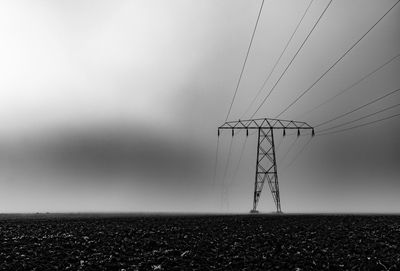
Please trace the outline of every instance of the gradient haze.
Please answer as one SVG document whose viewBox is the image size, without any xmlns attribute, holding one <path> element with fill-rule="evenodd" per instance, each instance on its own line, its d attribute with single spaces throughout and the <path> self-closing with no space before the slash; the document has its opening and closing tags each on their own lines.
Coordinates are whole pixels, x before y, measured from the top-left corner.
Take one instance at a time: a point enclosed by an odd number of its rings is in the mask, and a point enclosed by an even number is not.
<svg viewBox="0 0 400 271">
<path fill-rule="evenodd" d="M 246 212 L 251 208 L 255 166 L 256 136 L 249 137 L 236 175 L 235 170 L 245 137 L 242 133 L 234 137 L 232 153 L 226 180 L 222 179 L 231 132 L 221 134 L 216 181 L 213 182 L 217 127 L 225 120 L 261 1 L 212 0 L 64 1 L 37 0 L 33 1 L 1 1 L 0 6 L 0 121 L 0 212 L 87 212 L 94 211 L 159 212 Z M 310 138 L 276 135 L 277 144 L 283 139 L 277 154 L 282 206 L 283 212 L 400 212 L 400 126 L 399 117 L 347 132 L 313 138 L 297 159 L 293 160 Z M 330 72 L 281 118 L 304 121 L 314 125 L 343 113 L 400 87 L 400 57 L 378 72 L 331 102 L 308 114 L 303 113 L 361 78 L 400 52 L 400 8 L 399 4 Z M 274 117 L 315 80 L 381 17 L 397 1 L 391 0 L 335 0 L 279 84 L 256 117 Z M 235 120 L 241 117 L 276 60 L 309 2 L 304 0 L 266 0 L 244 75 L 229 118 Z M 275 82 L 328 2 L 315 0 L 263 93 Z M 396 94 L 337 122 L 343 122 L 400 102 L 400 94 Z M 272 198 L 266 186 L 259 205 L 261 211 L 274 211 Z M 376 118 L 400 112 L 399 107 Z M 295 139 L 297 143 L 286 153 Z"/>
</svg>

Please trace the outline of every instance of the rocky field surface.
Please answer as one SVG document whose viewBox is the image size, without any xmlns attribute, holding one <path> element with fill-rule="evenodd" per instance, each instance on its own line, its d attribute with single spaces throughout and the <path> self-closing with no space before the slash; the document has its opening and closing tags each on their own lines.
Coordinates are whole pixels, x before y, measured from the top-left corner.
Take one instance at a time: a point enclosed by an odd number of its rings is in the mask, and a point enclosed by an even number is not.
<svg viewBox="0 0 400 271">
<path fill-rule="evenodd" d="M 28 217 L 20 216 L 0 216 L 0 270 L 400 270 L 400 216 L 300 215 L 228 215 L 224 216 L 208 215 L 191 216 L 187 215 L 108 216 L 94 215 L 65 216 L 59 215 L 33 215 Z"/>
</svg>

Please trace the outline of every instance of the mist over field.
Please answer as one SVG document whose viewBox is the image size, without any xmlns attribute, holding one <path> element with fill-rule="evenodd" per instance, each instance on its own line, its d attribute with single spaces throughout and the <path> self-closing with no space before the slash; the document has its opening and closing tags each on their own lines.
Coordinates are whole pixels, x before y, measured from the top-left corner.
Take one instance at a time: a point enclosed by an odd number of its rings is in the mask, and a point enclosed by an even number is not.
<svg viewBox="0 0 400 271">
<path fill-rule="evenodd" d="M 217 179 L 213 181 L 218 126 L 223 123 L 232 98 L 259 7 L 259 1 L 226 0 L 220 1 L 171 0 L 107 1 L 59 1 L 40 0 L 36 1 L 4 1 L 0 3 L 0 131 L 0 212 L 249 212 L 252 202 L 257 141 L 255 134 L 248 138 L 241 163 L 237 165 L 245 137 L 244 133 L 235 134 L 230 162 L 225 181 L 223 177 L 231 136 L 230 131 L 221 133 L 217 169 Z M 276 133 L 279 180 L 283 212 L 400 212 L 400 164 L 399 119 L 395 118 L 346 132 L 316 138 L 288 136 L 283 138 L 281 132 Z M 304 114 L 319 103 L 352 84 L 400 52 L 400 6 L 394 8 L 348 55 L 295 106 L 282 115 L 283 119 L 300 120 L 315 125 L 399 88 L 400 59 L 395 60 L 378 72 L 335 100 L 310 113 Z M 317 78 L 394 4 L 394 0 L 338 0 L 333 3 L 281 82 L 256 117 L 274 117 Z M 243 78 L 229 119 L 236 120 L 241 117 L 273 65 L 309 2 L 286 0 L 282 1 L 266 1 Z M 315 0 L 267 87 L 275 82 L 328 2 Z M 359 117 L 400 102 L 400 94 L 396 94 L 354 114 Z M 259 206 L 261 211 L 270 212 L 274 207 L 270 191 L 265 187 Z M 306 148 L 295 158 L 306 143 Z M 389 113 L 398 113 L 396 108 Z"/>
</svg>

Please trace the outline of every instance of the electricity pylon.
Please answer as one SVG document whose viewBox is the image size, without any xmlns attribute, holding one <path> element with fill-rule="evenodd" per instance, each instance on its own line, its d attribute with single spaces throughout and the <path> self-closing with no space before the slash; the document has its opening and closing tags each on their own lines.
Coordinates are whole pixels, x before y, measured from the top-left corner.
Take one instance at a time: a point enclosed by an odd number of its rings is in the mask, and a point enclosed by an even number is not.
<svg viewBox="0 0 400 271">
<path fill-rule="evenodd" d="M 304 122 L 275 119 L 265 118 L 260 119 L 256 119 L 233 121 L 226 122 L 218 128 L 218 137 L 220 134 L 220 130 L 229 129 L 232 131 L 232 136 L 234 136 L 235 130 L 246 130 L 246 136 L 249 136 L 249 130 L 258 129 L 258 141 L 255 178 L 253 202 L 253 207 L 250 213 L 258 213 L 257 208 L 258 203 L 266 178 L 276 207 L 277 213 L 281 213 L 280 195 L 279 190 L 277 166 L 274 139 L 274 130 L 278 129 L 283 130 L 283 136 L 286 136 L 286 130 L 297 130 L 297 136 L 300 136 L 300 130 L 311 130 L 311 135 L 315 136 L 314 128 Z"/>
</svg>

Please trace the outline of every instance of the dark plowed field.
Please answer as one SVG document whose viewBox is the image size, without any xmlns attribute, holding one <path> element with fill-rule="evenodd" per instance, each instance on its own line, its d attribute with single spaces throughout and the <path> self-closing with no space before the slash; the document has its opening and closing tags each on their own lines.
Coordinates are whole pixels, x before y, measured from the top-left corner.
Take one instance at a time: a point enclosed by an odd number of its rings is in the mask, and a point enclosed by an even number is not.
<svg viewBox="0 0 400 271">
<path fill-rule="evenodd" d="M 27 217 L 0 217 L 0 270 L 7 270 L 212 270 L 386 270 L 400 270 L 400 216 L 388 216 L 298 215 L 270 216 L 266 215 L 204 216 L 33 216 Z"/>
</svg>

